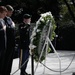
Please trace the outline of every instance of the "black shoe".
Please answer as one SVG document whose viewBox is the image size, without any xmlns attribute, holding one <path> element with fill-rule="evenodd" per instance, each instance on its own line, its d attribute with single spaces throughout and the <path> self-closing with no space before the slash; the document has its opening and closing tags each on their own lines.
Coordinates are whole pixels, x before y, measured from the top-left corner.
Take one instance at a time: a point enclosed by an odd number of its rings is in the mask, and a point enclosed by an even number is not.
<svg viewBox="0 0 75 75">
<path fill-rule="evenodd" d="M 30 74 L 29 74 L 26 72 L 25 71 L 25 75 L 32 75 Z"/>
<path fill-rule="evenodd" d="M 75 71 L 74 73 L 71 75 L 75 75 Z"/>
</svg>

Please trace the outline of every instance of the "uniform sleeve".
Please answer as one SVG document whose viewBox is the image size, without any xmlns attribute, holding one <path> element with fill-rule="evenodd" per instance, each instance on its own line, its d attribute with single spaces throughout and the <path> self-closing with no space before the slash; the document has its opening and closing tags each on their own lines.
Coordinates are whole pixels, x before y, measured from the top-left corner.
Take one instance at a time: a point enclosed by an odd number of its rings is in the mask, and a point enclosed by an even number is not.
<svg viewBox="0 0 75 75">
<path fill-rule="evenodd" d="M 19 44 L 20 50 L 22 48 L 22 44 L 21 35 L 21 25 L 19 25 L 18 30 L 19 30 L 19 34 L 20 38 L 19 39 Z"/>
</svg>

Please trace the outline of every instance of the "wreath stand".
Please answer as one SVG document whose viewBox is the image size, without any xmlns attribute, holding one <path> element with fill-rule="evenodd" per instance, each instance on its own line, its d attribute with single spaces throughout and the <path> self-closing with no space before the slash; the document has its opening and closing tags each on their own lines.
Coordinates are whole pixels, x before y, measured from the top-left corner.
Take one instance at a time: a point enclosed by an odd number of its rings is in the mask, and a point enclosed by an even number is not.
<svg viewBox="0 0 75 75">
<path fill-rule="evenodd" d="M 61 75 L 61 61 L 59 56 L 52 43 L 49 37 L 49 35 L 51 31 L 51 23 L 49 23 L 49 27 L 48 32 L 46 39 L 47 44 L 46 42 L 47 46 L 46 47 L 46 52 L 45 57 L 47 54 L 47 52 L 49 44 L 50 44 L 53 50 L 56 54 L 58 58 L 59 62 L 59 66 L 60 74 Z M 46 60 L 45 58 L 44 64 L 46 64 Z M 45 66 L 44 68 L 44 73 L 45 71 Z"/>
<path fill-rule="evenodd" d="M 43 52 L 46 45 L 46 51 L 45 56 L 46 58 L 47 52 L 49 43 L 56 54 L 58 58 L 59 62 L 60 75 L 61 75 L 61 61 L 58 54 L 53 45 L 50 39 L 49 38 L 50 33 L 51 29 L 51 22 L 49 21 L 48 23 L 49 27 L 48 32 L 46 38 L 46 40 L 44 44 L 40 55 L 39 60 L 36 67 L 37 69 L 37 67 L 39 63 Z M 31 59 L 31 73 L 32 71 L 31 75 L 34 75 L 34 61 L 32 50 L 32 47 L 30 46 Z M 44 64 L 46 64 L 46 59 L 45 59 Z M 44 68 L 44 73 L 45 71 L 45 66 Z M 36 68 L 35 70 L 36 72 Z M 32 45 L 32 42 L 31 43 Z"/>
</svg>

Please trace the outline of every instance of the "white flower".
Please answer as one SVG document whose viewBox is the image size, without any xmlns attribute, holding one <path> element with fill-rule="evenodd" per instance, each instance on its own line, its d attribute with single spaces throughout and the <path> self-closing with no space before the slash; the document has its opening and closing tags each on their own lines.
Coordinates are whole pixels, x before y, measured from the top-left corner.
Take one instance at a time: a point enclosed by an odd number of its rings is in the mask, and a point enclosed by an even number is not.
<svg viewBox="0 0 75 75">
<path fill-rule="evenodd" d="M 40 21 L 44 22 L 44 19 L 42 18 L 41 17 Z"/>
<path fill-rule="evenodd" d="M 33 28 L 33 31 L 36 31 L 38 27 L 39 26 L 37 26 Z"/>
<path fill-rule="evenodd" d="M 31 36 L 30 39 L 31 39 L 35 38 L 33 37 L 36 36 L 36 32 L 33 31 Z"/>
<path fill-rule="evenodd" d="M 47 12 L 43 14 L 41 14 L 41 17 L 51 16 L 52 19 L 53 17 L 50 11 L 48 12 Z"/>
<path fill-rule="evenodd" d="M 37 32 L 40 32 L 42 30 L 38 29 L 37 28 Z"/>
<path fill-rule="evenodd" d="M 38 26 L 40 24 L 40 20 L 42 19 L 40 19 L 36 22 L 36 26 Z"/>
<path fill-rule="evenodd" d="M 30 44 L 29 47 L 31 50 L 35 48 L 36 48 L 36 46 L 32 44 Z"/>
</svg>

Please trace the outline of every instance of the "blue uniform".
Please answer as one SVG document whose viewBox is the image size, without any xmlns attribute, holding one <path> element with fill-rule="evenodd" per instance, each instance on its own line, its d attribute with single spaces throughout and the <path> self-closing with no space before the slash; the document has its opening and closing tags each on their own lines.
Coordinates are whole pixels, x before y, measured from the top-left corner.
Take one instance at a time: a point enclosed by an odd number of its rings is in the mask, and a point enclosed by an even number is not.
<svg viewBox="0 0 75 75">
<path fill-rule="evenodd" d="M 6 17 L 4 18 L 6 26 L 6 31 L 7 41 L 6 46 L 7 44 L 6 49 L 5 56 L 4 56 L 3 69 L 2 67 L 3 74 L 1 75 L 10 75 L 11 71 L 13 58 L 15 49 L 15 25 L 13 21 L 12 21 L 10 17 Z"/>
<path fill-rule="evenodd" d="M 7 43 L 6 38 L 7 40 L 6 35 L 6 26 L 3 19 L 0 19 L 0 75 L 1 75 L 2 71 L 3 64 L 4 58 L 3 58 L 5 54 L 6 50 L 6 41 Z"/>
</svg>

